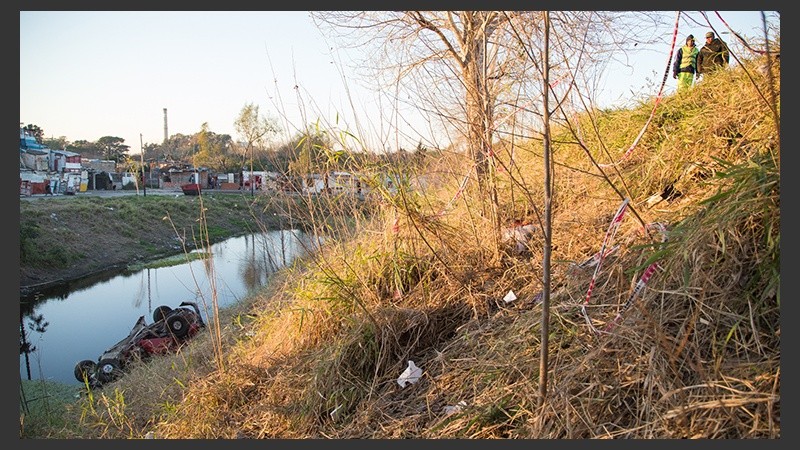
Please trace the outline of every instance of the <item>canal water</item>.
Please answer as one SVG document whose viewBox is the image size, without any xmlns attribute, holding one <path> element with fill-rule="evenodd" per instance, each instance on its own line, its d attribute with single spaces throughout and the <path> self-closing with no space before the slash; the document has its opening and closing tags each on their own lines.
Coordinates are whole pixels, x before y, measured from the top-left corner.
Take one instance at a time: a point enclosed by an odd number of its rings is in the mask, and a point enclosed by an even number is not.
<svg viewBox="0 0 800 450">
<path fill-rule="evenodd" d="M 89 285 L 77 284 L 71 291 L 41 296 L 34 301 L 32 308 L 22 308 L 20 338 L 21 346 L 26 341 L 29 351 L 20 351 L 20 375 L 22 379 L 43 379 L 73 385 L 78 383 L 74 376 L 75 363 L 86 359 L 95 361 L 106 350 L 128 335 L 138 318 L 143 315 L 147 323 L 152 323 L 152 311 L 162 304 L 176 309 L 182 301 L 196 302 L 206 323 L 212 319 L 206 315 L 212 311 L 212 286 L 216 286 L 216 300 L 220 309 L 234 304 L 265 284 L 269 276 L 298 257 L 313 251 L 315 239 L 299 230 L 281 230 L 235 237 L 210 246 L 214 270 L 209 274 L 202 258 L 168 267 L 145 269 L 133 272 L 127 271 Z"/>
</svg>

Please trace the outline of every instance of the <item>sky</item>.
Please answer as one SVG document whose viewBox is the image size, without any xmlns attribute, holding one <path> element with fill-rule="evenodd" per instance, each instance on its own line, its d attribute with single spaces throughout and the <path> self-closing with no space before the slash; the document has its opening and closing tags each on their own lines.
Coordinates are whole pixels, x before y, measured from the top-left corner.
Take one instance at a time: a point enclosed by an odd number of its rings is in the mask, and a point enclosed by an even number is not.
<svg viewBox="0 0 800 450">
<path fill-rule="evenodd" d="M 324 37 L 306 11 L 20 11 L 20 125 L 39 125 L 47 138 L 95 141 L 104 136 L 121 137 L 134 155 L 145 145 L 164 141 L 165 115 L 168 135 L 198 133 L 205 122 L 211 132 L 239 137 L 233 124 L 246 103 L 258 105 L 261 114 L 277 123 L 282 131 L 273 141 L 286 142 L 301 126 L 319 121 L 353 131 L 357 119 L 375 132 L 375 138 L 364 137 L 364 142 L 390 150 L 415 148 L 418 141 L 441 145 L 442 135 L 431 136 L 425 124 L 412 122 L 408 138 L 392 137 L 379 122 L 378 94 L 368 90 L 349 67 L 361 56 L 339 47 L 333 39 Z M 600 106 L 621 106 L 644 90 L 655 96 L 668 60 L 677 11 L 665 11 L 667 27 L 656 31 L 662 41 L 651 48 L 636 49 L 627 63 L 614 63 L 608 68 L 612 75 L 601 87 Z M 731 28 L 744 36 L 764 38 L 760 11 L 718 12 Z M 677 46 L 691 33 L 695 35 L 699 47 L 709 26 L 699 12 L 689 12 L 679 23 Z M 736 41 L 712 10 L 706 15 L 729 45 Z M 669 75 L 664 94 L 674 93 L 676 81 Z M 780 18 L 773 12 L 767 12 L 767 18 L 777 23 Z"/>
</svg>

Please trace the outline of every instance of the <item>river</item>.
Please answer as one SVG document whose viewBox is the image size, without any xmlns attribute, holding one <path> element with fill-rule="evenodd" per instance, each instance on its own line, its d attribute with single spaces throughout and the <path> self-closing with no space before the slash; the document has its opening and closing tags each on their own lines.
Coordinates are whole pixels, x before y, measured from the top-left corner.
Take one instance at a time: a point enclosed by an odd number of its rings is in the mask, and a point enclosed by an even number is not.
<svg viewBox="0 0 800 450">
<path fill-rule="evenodd" d="M 212 285 L 216 287 L 216 301 L 220 308 L 232 305 L 267 283 L 269 276 L 313 248 L 314 238 L 297 229 L 266 232 L 231 238 L 213 245 L 209 249 L 213 263 L 213 275 L 208 274 L 202 259 L 171 266 L 123 272 L 89 285 L 77 287 L 70 291 L 37 298 L 31 310 L 21 315 L 21 345 L 26 341 L 30 351 L 20 351 L 20 375 L 22 379 L 42 379 L 69 384 L 79 384 L 74 375 L 75 364 L 83 359 L 96 360 L 107 349 L 126 337 L 139 317 L 143 315 L 148 323 L 152 323 L 152 311 L 162 304 L 176 309 L 182 301 L 196 302 L 206 323 L 211 323 L 206 311 L 212 311 Z"/>
</svg>

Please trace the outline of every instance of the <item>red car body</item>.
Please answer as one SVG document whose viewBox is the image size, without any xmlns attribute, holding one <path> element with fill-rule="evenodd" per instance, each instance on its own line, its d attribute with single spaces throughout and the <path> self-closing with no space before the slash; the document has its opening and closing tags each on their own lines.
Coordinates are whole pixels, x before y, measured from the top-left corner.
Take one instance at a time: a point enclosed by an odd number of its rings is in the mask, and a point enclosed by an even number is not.
<svg viewBox="0 0 800 450">
<path fill-rule="evenodd" d="M 122 375 L 129 364 L 135 360 L 143 360 L 152 355 L 174 352 L 187 340 L 196 335 L 205 325 L 197 305 L 192 302 L 182 302 L 178 308 L 173 309 L 167 306 L 159 306 L 153 313 L 154 322 L 150 325 L 146 324 L 144 316 L 140 316 L 134 325 L 129 335 L 107 350 L 99 357 L 97 362 L 90 360 L 83 360 L 76 364 L 74 374 L 77 380 L 92 387 L 98 387 L 104 384 L 117 379 Z"/>
</svg>

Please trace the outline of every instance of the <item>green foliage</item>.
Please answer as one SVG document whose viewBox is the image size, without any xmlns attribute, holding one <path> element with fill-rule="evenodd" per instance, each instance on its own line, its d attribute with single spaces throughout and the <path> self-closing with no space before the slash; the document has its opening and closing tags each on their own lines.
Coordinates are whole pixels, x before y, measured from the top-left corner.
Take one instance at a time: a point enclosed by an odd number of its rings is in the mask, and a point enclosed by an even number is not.
<svg viewBox="0 0 800 450">
<path fill-rule="evenodd" d="M 175 255 L 159 259 L 155 261 L 138 264 L 134 264 L 128 267 L 130 270 L 134 271 L 146 269 L 153 269 L 166 267 L 170 267 L 186 263 L 187 261 L 191 261 L 203 259 L 206 259 L 208 255 L 202 252 L 192 252 L 190 253 Z"/>
<path fill-rule="evenodd" d="M 684 265 L 684 285 L 697 285 L 728 286 L 732 293 L 724 298 L 724 309 L 731 314 L 720 319 L 715 332 L 715 340 L 710 343 L 720 356 L 740 351 L 755 341 L 761 346 L 779 345 L 780 315 L 780 177 L 778 160 L 768 152 L 762 152 L 750 158 L 735 162 L 714 158 L 721 167 L 714 178 L 717 189 L 700 203 L 703 208 L 677 224 L 670 235 L 684 251 L 683 257 L 672 261 Z M 702 272 L 703 279 L 699 279 L 688 270 L 695 261 L 703 261 L 706 266 Z"/>
<path fill-rule="evenodd" d="M 67 408 L 76 406 L 82 388 L 44 380 L 20 380 L 20 438 L 60 437 L 50 435 L 77 430 L 78 426 L 73 417 L 68 413 Z"/>
<path fill-rule="evenodd" d="M 39 235 L 39 225 L 30 219 L 20 222 L 20 258 L 21 264 L 29 264 L 34 259 L 36 247 L 34 242 Z"/>
<path fill-rule="evenodd" d="M 225 171 L 233 162 L 234 155 L 230 153 L 231 145 L 230 135 L 218 135 L 210 131 L 207 123 L 203 123 L 200 132 L 196 134 L 197 151 L 193 154 L 191 159 L 192 163 L 195 167 L 208 167 L 215 171 Z"/>
<path fill-rule="evenodd" d="M 700 204 L 707 205 L 716 217 L 716 228 L 711 223 L 705 224 L 710 228 L 722 229 L 733 235 L 743 234 L 749 239 L 759 257 L 756 264 L 750 269 L 743 291 L 757 304 L 774 299 L 776 305 L 780 307 L 780 205 L 780 174 L 776 159 L 770 153 L 762 153 L 751 159 L 736 163 L 718 160 L 724 169 L 715 174 L 719 179 L 726 181 L 717 193 Z"/>
<path fill-rule="evenodd" d="M 29 124 L 22 128 L 31 135 L 35 137 L 36 141 L 41 144 L 43 143 L 43 139 L 44 131 L 37 125 L 33 124 Z"/>
<path fill-rule="evenodd" d="M 306 132 L 296 136 L 292 143 L 296 154 L 296 158 L 289 165 L 288 169 L 293 173 L 299 175 L 326 172 L 330 168 L 325 155 L 326 149 L 331 149 L 331 143 L 330 138 L 327 133 L 323 132 L 318 128 L 310 127 Z"/>
<path fill-rule="evenodd" d="M 68 145 L 66 138 L 62 136 L 58 138 L 45 138 L 42 140 L 42 144 L 51 149 L 66 149 Z"/>
<path fill-rule="evenodd" d="M 72 254 L 65 248 L 59 245 L 45 246 L 38 245 L 38 240 L 43 233 L 40 224 L 31 219 L 23 221 L 20 225 L 20 264 L 35 266 L 43 268 L 54 268 L 63 267 L 67 265 Z"/>
<path fill-rule="evenodd" d="M 66 150 L 81 154 L 83 158 L 92 159 L 99 159 L 103 158 L 103 151 L 101 147 L 95 142 L 91 142 L 84 140 L 77 140 L 67 145 Z"/>
<path fill-rule="evenodd" d="M 101 149 L 104 159 L 116 161 L 121 161 L 125 154 L 129 151 L 130 147 L 124 144 L 124 139 L 122 138 L 111 136 L 105 136 L 98 139 L 97 144 L 100 149 Z"/>
</svg>

